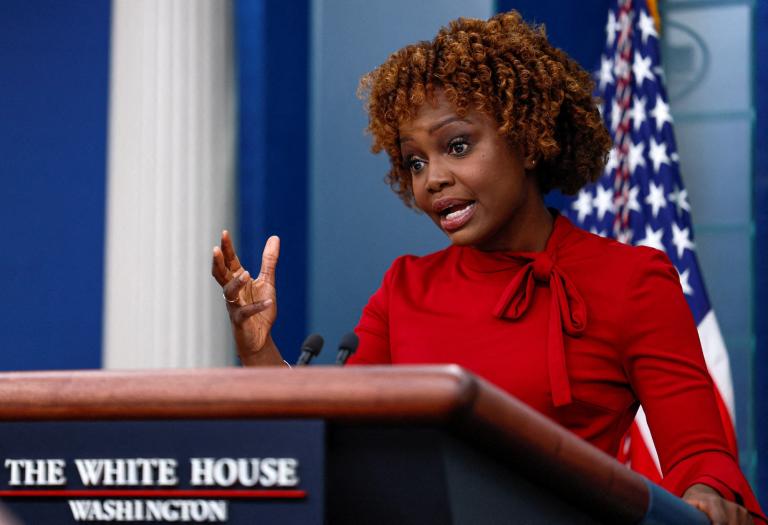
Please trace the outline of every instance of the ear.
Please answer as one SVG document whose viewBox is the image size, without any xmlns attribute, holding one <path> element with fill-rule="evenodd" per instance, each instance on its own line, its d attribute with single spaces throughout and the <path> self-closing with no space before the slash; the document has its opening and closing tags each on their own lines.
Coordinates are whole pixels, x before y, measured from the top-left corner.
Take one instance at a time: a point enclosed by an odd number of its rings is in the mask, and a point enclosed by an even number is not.
<svg viewBox="0 0 768 525">
<path fill-rule="evenodd" d="M 518 146 L 518 151 L 523 163 L 524 169 L 528 172 L 534 171 L 537 168 L 540 161 L 541 153 L 535 145 L 525 144 L 523 143 Z"/>
</svg>

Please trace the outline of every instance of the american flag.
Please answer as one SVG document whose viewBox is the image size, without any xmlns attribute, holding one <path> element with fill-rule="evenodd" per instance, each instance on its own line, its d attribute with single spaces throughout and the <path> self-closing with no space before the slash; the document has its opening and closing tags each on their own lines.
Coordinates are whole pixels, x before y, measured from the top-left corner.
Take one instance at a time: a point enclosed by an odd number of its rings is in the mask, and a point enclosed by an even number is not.
<svg viewBox="0 0 768 525">
<path fill-rule="evenodd" d="M 682 181 L 671 116 L 660 59 L 658 32 L 645 0 L 616 0 L 609 11 L 606 28 L 607 38 L 596 80 L 598 95 L 603 101 L 601 111 L 614 143 L 602 177 L 594 184 L 584 188 L 563 212 L 576 224 L 594 233 L 618 239 L 622 242 L 652 247 L 666 252 L 678 272 L 683 292 L 696 320 L 707 366 L 716 386 L 721 415 L 734 453 L 736 446 L 733 422 L 734 404 L 729 360 L 716 318 L 709 302 L 697 260 L 688 197 Z M 618 458 L 655 481 L 661 480 L 661 470 L 644 413 L 641 408 L 620 450 Z"/>
</svg>

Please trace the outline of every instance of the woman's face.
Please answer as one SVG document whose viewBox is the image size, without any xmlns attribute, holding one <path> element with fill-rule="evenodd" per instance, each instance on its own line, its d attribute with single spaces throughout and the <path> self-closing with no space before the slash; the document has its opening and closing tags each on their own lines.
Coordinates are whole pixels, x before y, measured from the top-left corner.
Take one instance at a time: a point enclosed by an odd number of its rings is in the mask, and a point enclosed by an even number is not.
<svg viewBox="0 0 768 525">
<path fill-rule="evenodd" d="M 411 174 L 413 191 L 416 203 L 448 236 L 453 244 L 474 246 L 484 250 L 515 249 L 521 239 L 527 237 L 522 231 L 536 202 L 541 207 L 541 199 L 534 176 L 527 174 L 524 156 L 498 135 L 496 121 L 482 112 L 472 111 L 462 118 L 440 90 L 433 106 L 429 101 L 423 105 L 414 119 L 399 126 L 402 161 Z"/>
</svg>

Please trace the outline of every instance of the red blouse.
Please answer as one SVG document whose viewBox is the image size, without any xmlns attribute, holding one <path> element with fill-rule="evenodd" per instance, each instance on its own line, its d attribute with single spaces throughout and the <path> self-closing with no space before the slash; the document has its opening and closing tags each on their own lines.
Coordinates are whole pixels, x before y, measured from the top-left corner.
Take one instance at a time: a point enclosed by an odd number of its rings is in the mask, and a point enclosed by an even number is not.
<svg viewBox="0 0 768 525">
<path fill-rule="evenodd" d="M 621 440 L 642 402 L 651 429 L 664 475 L 663 486 L 679 496 L 695 482 L 710 485 L 728 499 L 744 504 L 754 515 L 763 515 L 728 446 L 717 410 L 713 386 L 704 361 L 693 317 L 683 296 L 677 272 L 664 253 L 650 248 L 632 247 L 585 232 L 559 215 L 543 253 L 482 252 L 473 248 L 453 246 L 425 257 L 404 256 L 397 259 L 385 276 L 380 289 L 370 298 L 356 331 L 361 343 L 350 364 L 458 364 L 495 384 L 614 457 Z"/>
</svg>

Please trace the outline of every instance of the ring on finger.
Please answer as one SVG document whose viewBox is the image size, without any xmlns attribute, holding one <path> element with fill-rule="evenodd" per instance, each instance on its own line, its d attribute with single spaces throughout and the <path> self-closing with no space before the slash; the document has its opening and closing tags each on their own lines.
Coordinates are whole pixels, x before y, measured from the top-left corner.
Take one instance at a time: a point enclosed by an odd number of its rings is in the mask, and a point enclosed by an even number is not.
<svg viewBox="0 0 768 525">
<path fill-rule="evenodd" d="M 239 302 L 239 298 L 237 298 L 233 300 L 228 299 L 226 295 L 223 292 L 222 295 L 226 302 L 230 304 L 238 304 Z"/>
</svg>

